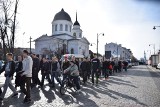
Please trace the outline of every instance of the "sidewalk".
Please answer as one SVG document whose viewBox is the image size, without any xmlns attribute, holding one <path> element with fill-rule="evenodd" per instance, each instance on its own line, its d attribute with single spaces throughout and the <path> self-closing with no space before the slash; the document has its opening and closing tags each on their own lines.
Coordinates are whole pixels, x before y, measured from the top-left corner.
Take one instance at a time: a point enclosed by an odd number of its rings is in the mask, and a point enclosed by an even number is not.
<svg viewBox="0 0 160 107">
<path fill-rule="evenodd" d="M 160 72 L 160 70 L 155 68 L 156 67 L 148 66 L 150 65 L 146 66 L 153 71 Z"/>
<path fill-rule="evenodd" d="M 147 67 L 158 75 L 160 76 L 160 70 L 155 68 L 151 66 L 147 66 Z"/>
</svg>

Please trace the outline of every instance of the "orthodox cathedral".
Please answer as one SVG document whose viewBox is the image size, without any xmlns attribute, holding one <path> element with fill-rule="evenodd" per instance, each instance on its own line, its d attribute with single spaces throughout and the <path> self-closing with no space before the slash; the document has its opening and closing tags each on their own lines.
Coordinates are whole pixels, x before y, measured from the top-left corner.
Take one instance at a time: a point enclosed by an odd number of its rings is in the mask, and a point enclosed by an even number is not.
<svg viewBox="0 0 160 107">
<path fill-rule="evenodd" d="M 51 54 L 55 55 L 72 54 L 77 54 L 87 56 L 85 57 L 89 56 L 89 42 L 86 38 L 82 36 L 82 30 L 80 27 L 80 25 L 77 19 L 77 12 L 76 15 L 76 20 L 74 24 L 72 22 L 70 15 L 62 9 L 61 11 L 56 14 L 52 22 L 52 35 L 49 35 L 49 36 L 46 34 L 41 36 L 35 40 L 35 53 L 41 55 L 51 55 Z"/>
</svg>

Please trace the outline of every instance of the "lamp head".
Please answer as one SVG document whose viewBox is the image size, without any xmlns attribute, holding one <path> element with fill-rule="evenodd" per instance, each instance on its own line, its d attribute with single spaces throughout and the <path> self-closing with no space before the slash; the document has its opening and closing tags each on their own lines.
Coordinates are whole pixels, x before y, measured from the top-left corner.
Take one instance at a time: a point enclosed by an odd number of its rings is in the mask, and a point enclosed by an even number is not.
<svg viewBox="0 0 160 107">
<path fill-rule="evenodd" d="M 155 30 L 156 28 L 154 25 L 153 29 Z"/>
</svg>

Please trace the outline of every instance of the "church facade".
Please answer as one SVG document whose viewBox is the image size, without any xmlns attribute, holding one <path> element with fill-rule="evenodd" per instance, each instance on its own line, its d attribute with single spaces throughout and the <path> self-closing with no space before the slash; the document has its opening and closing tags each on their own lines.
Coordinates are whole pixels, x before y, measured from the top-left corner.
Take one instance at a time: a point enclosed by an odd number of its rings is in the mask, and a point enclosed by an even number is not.
<svg viewBox="0 0 160 107">
<path fill-rule="evenodd" d="M 86 57 L 90 56 L 89 55 L 89 42 L 86 38 L 82 36 L 82 30 L 80 27 L 80 25 L 77 19 L 77 12 L 76 15 L 76 20 L 74 24 L 72 22 L 70 15 L 62 9 L 61 11 L 56 14 L 52 22 L 52 35 L 48 36 L 47 34 L 41 36 L 35 40 L 35 53 L 41 55 L 55 55 L 72 54 L 78 54 L 83 55 Z"/>
</svg>

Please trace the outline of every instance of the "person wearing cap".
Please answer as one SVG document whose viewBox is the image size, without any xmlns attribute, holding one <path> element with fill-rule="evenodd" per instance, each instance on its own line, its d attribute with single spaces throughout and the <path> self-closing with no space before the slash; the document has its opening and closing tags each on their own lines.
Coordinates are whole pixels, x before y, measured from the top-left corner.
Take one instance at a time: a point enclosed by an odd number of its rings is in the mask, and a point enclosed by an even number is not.
<svg viewBox="0 0 160 107">
<path fill-rule="evenodd" d="M 79 62 L 74 55 L 71 57 L 71 59 L 77 66 L 79 71 L 79 66 L 80 68 L 79 64 L 80 66 Z"/>
<path fill-rule="evenodd" d="M 66 69 L 64 70 L 64 74 L 68 73 L 68 71 L 70 75 L 70 79 L 74 79 L 73 80 L 76 86 L 77 90 L 77 92 L 80 92 L 80 88 L 79 75 L 79 71 L 77 65 L 72 61 L 70 61 L 70 66 Z"/>
</svg>

